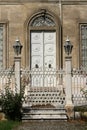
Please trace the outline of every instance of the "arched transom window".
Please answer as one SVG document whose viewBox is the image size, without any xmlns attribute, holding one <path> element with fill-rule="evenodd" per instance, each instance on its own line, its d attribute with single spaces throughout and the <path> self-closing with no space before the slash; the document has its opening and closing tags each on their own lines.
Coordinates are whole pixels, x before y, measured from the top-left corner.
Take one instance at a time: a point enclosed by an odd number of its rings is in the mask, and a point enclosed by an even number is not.
<svg viewBox="0 0 87 130">
<path fill-rule="evenodd" d="M 31 24 L 32 27 L 37 27 L 44 26 L 48 26 L 51 27 L 49 26 L 54 27 L 55 25 L 55 24 L 53 20 L 48 17 L 44 15 L 42 16 L 38 16 L 40 17 L 35 18 Z"/>
</svg>

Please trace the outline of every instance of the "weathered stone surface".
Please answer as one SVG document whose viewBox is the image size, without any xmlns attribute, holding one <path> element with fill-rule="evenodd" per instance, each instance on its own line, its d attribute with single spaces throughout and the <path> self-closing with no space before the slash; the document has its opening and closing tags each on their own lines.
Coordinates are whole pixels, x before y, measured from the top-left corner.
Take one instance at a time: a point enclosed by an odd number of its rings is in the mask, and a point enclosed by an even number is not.
<svg viewBox="0 0 87 130">
<path fill-rule="evenodd" d="M 36 14 L 42 9 L 46 9 L 54 18 L 54 22 L 55 20 L 57 24 L 55 30 L 56 28 L 57 34 L 57 62 L 59 66 L 59 61 L 64 63 L 64 60 L 65 54 L 63 48 L 67 35 L 70 37 L 70 40 L 74 47 L 73 46 L 72 57 L 73 55 L 72 61 L 73 67 L 76 68 L 79 66 L 80 62 L 80 39 L 80 23 L 86 23 L 87 21 L 87 0 L 61 0 L 62 6 L 60 6 L 58 1 L 54 0 L 39 0 L 35 2 L 34 0 L 7 0 L 0 0 L 0 23 L 2 23 L 6 24 L 6 38 L 5 38 L 7 46 L 7 49 L 3 51 L 3 53 L 6 52 L 7 54 L 7 61 L 9 66 L 12 65 L 13 65 L 13 58 L 14 56 L 13 47 L 12 47 L 17 37 L 19 37 L 20 40 L 23 46 L 22 57 L 22 66 L 26 66 L 29 65 L 30 51 L 30 27 L 28 26 L 31 18 Z M 62 28 L 62 36 L 61 36 L 61 32 L 59 32 L 58 28 L 59 28 L 61 24 Z M 63 58 L 63 61 L 61 61 L 61 56 L 63 55 L 62 60 Z M 60 54 L 59 55 L 59 50 L 61 50 L 60 53 Z M 61 39 L 62 37 L 62 43 L 61 43 Z M 60 44 L 61 44 L 63 45 L 61 47 Z M 45 28 L 41 29 L 44 30 L 44 29 Z M 63 54 L 61 54 L 62 51 Z"/>
<path fill-rule="evenodd" d="M 87 129 L 87 124 L 86 126 L 87 123 L 81 122 L 82 121 L 77 122 L 79 121 L 74 121 L 68 122 L 64 121 L 52 120 L 34 120 L 30 121 L 26 122 L 28 123 L 24 123 L 20 126 L 13 129 L 16 130 L 82 130 Z"/>
</svg>

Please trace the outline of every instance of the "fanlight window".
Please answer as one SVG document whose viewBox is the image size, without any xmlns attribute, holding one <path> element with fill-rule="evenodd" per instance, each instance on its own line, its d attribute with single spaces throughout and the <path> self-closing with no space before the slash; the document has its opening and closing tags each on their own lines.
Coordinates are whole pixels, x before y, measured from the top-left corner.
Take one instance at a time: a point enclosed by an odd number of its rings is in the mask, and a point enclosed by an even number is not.
<svg viewBox="0 0 87 130">
<path fill-rule="evenodd" d="M 54 27 L 55 25 L 54 21 L 48 17 L 47 16 L 43 17 L 44 16 L 40 16 L 36 18 L 35 18 L 31 24 L 32 27 L 36 27 L 45 26 L 50 26 Z"/>
</svg>

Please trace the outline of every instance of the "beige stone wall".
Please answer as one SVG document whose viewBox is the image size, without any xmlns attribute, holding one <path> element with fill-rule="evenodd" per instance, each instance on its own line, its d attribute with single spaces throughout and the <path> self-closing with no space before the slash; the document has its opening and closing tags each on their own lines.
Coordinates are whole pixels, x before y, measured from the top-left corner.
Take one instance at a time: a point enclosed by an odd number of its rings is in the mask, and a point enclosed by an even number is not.
<svg viewBox="0 0 87 130">
<path fill-rule="evenodd" d="M 9 54 L 8 55 L 8 60 L 10 61 L 6 61 L 10 63 L 8 64 L 11 65 L 13 64 L 14 51 L 13 53 L 13 45 L 17 37 L 19 38 L 23 46 L 22 55 L 22 66 L 25 66 L 25 57 L 26 51 L 25 53 L 26 43 L 26 39 L 25 24 L 27 19 L 30 19 L 31 16 L 35 14 L 33 13 L 37 13 L 40 9 L 44 9 L 44 8 L 48 10 L 54 14 L 55 16 L 57 16 L 55 15 L 59 13 L 58 5 L 54 4 L 41 3 L 37 4 L 39 3 L 26 3 L 22 4 L 14 4 L 8 5 L 10 4 L 6 5 L 0 5 L 0 21 L 7 22 L 8 30 L 7 29 L 8 45 L 8 50 Z"/>
<path fill-rule="evenodd" d="M 80 50 L 79 52 L 80 44 L 81 44 L 80 41 L 80 23 L 87 23 L 87 12 L 86 14 L 87 10 L 87 5 L 64 5 L 63 8 L 63 44 L 66 39 L 67 35 L 69 36 L 72 43 L 74 47 L 73 46 L 72 59 L 73 63 L 73 67 L 79 67 L 80 61 L 79 63 L 80 56 L 79 58 L 80 54 Z M 64 54 L 65 56 L 65 53 Z"/>
<path fill-rule="evenodd" d="M 23 1 L 24 0 L 8 0 L 9 2 L 4 1 L 6 0 L 0 0 L 0 22 L 5 23 L 7 23 L 7 42 L 7 61 L 9 66 L 12 65 L 13 65 L 14 57 L 13 45 L 17 37 L 18 38 L 19 38 L 23 46 L 22 55 L 22 66 L 26 66 L 26 64 L 25 60 L 30 60 L 26 58 L 28 54 L 27 52 L 26 54 L 26 41 L 27 43 L 26 34 L 26 30 L 27 24 L 26 26 L 26 21 L 31 18 L 31 16 L 38 12 L 41 9 L 45 9 L 52 13 L 56 18 L 57 22 L 58 22 L 60 15 L 60 13 L 59 2 L 55 0 L 54 1 L 49 0 L 42 2 L 43 1 L 38 1 L 34 2 L 33 0 L 25 0 L 24 4 Z M 62 0 L 61 16 L 62 34 L 62 43 L 64 45 L 67 35 L 69 36 L 71 42 L 74 46 L 72 54 L 73 58 L 72 57 L 73 67 L 79 67 L 79 48 L 80 42 L 79 31 L 79 23 L 84 22 L 82 23 L 87 22 L 87 1 L 83 2 L 83 0 L 75 0 L 77 1 L 69 0 Z M 63 55 L 63 63 L 64 65 L 64 60 L 65 54 L 63 49 L 63 45 L 62 45 Z M 58 42 L 60 42 L 59 40 Z M 57 27 L 56 28 L 57 30 Z"/>
</svg>

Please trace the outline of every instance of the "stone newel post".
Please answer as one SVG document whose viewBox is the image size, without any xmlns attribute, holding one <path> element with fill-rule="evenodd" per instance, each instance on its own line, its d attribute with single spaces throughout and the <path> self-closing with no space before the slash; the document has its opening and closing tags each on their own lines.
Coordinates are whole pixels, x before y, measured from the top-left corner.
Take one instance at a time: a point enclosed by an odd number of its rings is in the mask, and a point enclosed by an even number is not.
<svg viewBox="0 0 87 130">
<path fill-rule="evenodd" d="M 20 86 L 21 88 L 20 84 L 21 86 L 20 79 L 21 81 L 20 77 L 21 78 L 20 74 L 21 60 L 20 54 L 21 54 L 22 47 L 23 47 L 18 39 L 15 41 L 15 44 L 13 46 L 15 54 L 14 60 L 15 64 L 15 80 L 17 91 L 19 94 L 20 92 Z"/>
<path fill-rule="evenodd" d="M 66 104 L 68 105 L 72 105 L 72 83 L 71 70 L 71 61 L 72 57 L 68 56 L 69 57 L 65 57 L 65 71 L 66 75 L 65 79 L 66 93 Z"/>
<path fill-rule="evenodd" d="M 21 57 L 20 56 L 16 56 L 15 58 L 14 56 L 15 68 L 15 81 L 18 94 L 19 92 L 20 94 L 20 71 L 21 61 Z"/>
<path fill-rule="evenodd" d="M 65 51 L 67 55 L 65 58 L 65 85 L 66 99 L 66 103 L 65 107 L 67 114 L 67 115 L 69 119 L 73 118 L 74 113 L 72 112 L 74 112 L 73 109 L 74 107 L 72 101 L 72 77 L 71 73 L 72 69 L 72 57 L 68 55 L 70 55 L 71 54 L 73 46 L 70 42 L 69 39 L 67 39 L 65 44 L 64 47 Z"/>
<path fill-rule="evenodd" d="M 71 65 L 72 61 L 71 62 L 72 58 L 73 57 L 67 56 L 69 57 L 65 57 L 65 68 L 66 66 L 65 71 L 66 75 L 65 79 L 65 83 L 66 97 L 66 103 L 65 107 L 67 114 L 67 115 L 69 119 L 73 118 L 74 114 L 73 112 L 75 111 L 73 111 L 74 107 L 72 101 L 72 80 L 71 71 L 71 67 L 72 63 Z"/>
</svg>

